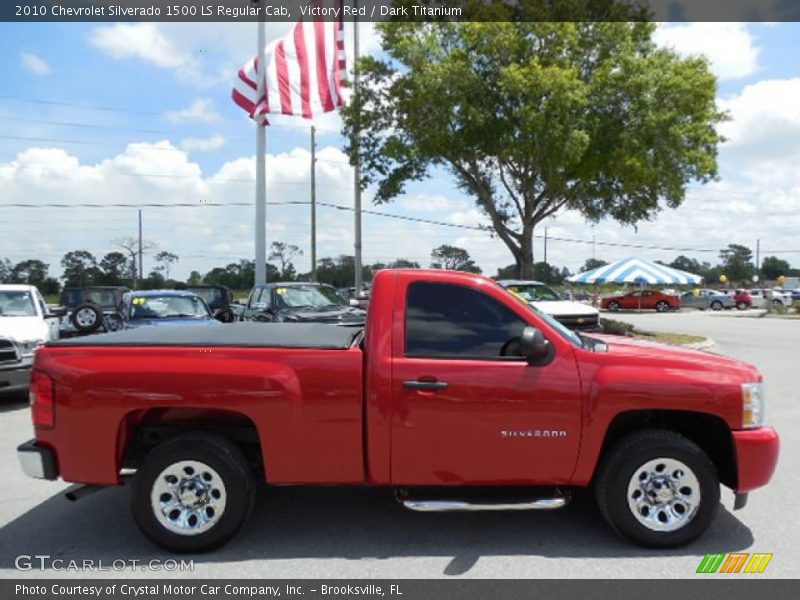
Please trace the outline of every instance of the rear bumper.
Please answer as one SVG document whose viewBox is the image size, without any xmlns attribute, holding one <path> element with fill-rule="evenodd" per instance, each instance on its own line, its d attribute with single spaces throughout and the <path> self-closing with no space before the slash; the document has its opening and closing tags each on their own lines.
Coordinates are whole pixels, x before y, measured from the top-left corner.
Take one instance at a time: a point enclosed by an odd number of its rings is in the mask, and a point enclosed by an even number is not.
<svg viewBox="0 0 800 600">
<path fill-rule="evenodd" d="M 772 427 L 763 427 L 757 429 L 732 431 L 736 457 L 737 471 L 737 493 L 745 493 L 765 485 L 769 482 L 776 468 L 780 445 L 778 433 Z"/>
<path fill-rule="evenodd" d="M 38 446 L 35 440 L 30 440 L 20 445 L 17 449 L 17 456 L 23 471 L 28 476 L 37 479 L 54 480 L 58 478 L 55 457 L 53 453 L 50 449 Z"/>
</svg>

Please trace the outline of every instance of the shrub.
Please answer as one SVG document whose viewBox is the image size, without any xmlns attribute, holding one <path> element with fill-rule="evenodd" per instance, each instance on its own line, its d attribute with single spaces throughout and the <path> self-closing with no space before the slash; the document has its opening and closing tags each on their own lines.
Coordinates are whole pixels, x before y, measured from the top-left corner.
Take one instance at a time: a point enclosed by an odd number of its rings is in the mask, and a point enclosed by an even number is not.
<svg viewBox="0 0 800 600">
<path fill-rule="evenodd" d="M 603 333 L 614 335 L 629 336 L 633 334 L 635 328 L 634 325 L 620 321 L 611 319 L 601 318 L 600 321 L 600 325 Z"/>
</svg>

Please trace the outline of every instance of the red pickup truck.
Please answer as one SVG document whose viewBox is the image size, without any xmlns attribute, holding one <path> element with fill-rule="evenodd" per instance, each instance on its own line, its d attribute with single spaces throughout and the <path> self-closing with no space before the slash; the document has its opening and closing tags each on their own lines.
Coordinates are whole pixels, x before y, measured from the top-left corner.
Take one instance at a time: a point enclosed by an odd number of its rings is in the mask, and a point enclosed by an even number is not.
<svg viewBox="0 0 800 600">
<path fill-rule="evenodd" d="M 90 484 L 70 491 L 72 498 L 102 486 L 120 485 L 124 469 L 135 469 L 131 493 L 134 518 L 148 538 L 171 551 L 205 551 L 223 544 L 241 527 L 253 505 L 256 480 L 272 485 L 300 484 L 389 486 L 406 507 L 423 511 L 561 508 L 573 489 L 593 486 L 602 513 L 617 532 L 643 546 L 671 547 L 689 542 L 708 528 L 720 503 L 720 482 L 736 492 L 735 509 L 744 505 L 748 492 L 769 482 L 777 463 L 779 441 L 775 430 L 763 426 L 762 377 L 754 367 L 718 355 L 607 336 L 575 334 L 482 276 L 447 271 L 389 270 L 376 274 L 365 329 L 323 324 L 240 324 L 211 328 L 147 328 L 50 343 L 36 353 L 31 390 L 35 438 L 17 450 L 27 475 Z"/>
</svg>

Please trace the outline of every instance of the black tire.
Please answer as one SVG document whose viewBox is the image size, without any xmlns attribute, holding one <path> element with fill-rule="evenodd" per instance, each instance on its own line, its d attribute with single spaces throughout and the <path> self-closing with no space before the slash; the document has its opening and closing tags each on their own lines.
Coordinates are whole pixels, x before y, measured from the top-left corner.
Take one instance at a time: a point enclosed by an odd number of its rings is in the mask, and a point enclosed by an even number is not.
<svg viewBox="0 0 800 600">
<path fill-rule="evenodd" d="M 722 302 L 714 300 L 710 305 L 710 308 L 715 311 L 720 311 L 723 307 Z"/>
<path fill-rule="evenodd" d="M 656 308 L 657 312 L 667 312 L 670 310 L 670 306 L 668 302 L 661 300 L 663 301 L 659 301 L 656 305 Z"/>
<path fill-rule="evenodd" d="M 783 302 L 780 300 L 773 300 L 773 304 L 774 308 L 782 308 L 783 306 Z"/>
<path fill-rule="evenodd" d="M 613 312 L 617 312 L 620 310 L 620 306 L 619 302 L 615 301 L 611 301 L 608 305 L 608 309 Z"/>
<path fill-rule="evenodd" d="M 124 326 L 123 320 L 121 316 L 117 313 L 113 313 L 105 316 L 104 324 L 106 331 L 111 332 L 120 331 Z"/>
<path fill-rule="evenodd" d="M 749 307 L 748 306 L 744 301 L 739 301 L 741 302 L 737 303 L 737 309 L 740 310 L 745 310 Z"/>
<path fill-rule="evenodd" d="M 680 434 L 665 430 L 644 430 L 627 436 L 616 443 L 606 455 L 598 470 L 595 482 L 595 492 L 599 508 L 605 519 L 617 533 L 641 546 L 664 548 L 681 546 L 697 538 L 707 529 L 713 520 L 719 507 L 720 493 L 719 479 L 715 466 L 701 448 Z M 671 531 L 658 531 L 643 524 L 629 505 L 628 494 L 629 485 L 634 485 L 635 474 L 649 463 L 662 466 L 659 460 L 678 461 L 688 468 L 699 485 L 700 501 L 693 516 L 688 518 L 680 527 Z M 659 522 L 666 511 L 656 508 L 653 514 Z M 677 522 L 686 517 L 678 516 Z M 644 494 L 639 490 L 640 498 Z"/>
<path fill-rule="evenodd" d="M 170 551 L 180 553 L 196 553 L 210 551 L 226 543 L 240 528 L 250 514 L 254 502 L 255 486 L 252 472 L 241 450 L 225 438 L 211 434 L 196 432 L 185 434 L 169 440 L 154 448 L 145 458 L 134 479 L 131 501 L 135 521 L 146 537 L 156 544 Z M 169 520 L 170 516 L 158 517 L 150 496 L 155 492 L 157 480 L 167 470 L 184 460 L 202 464 L 218 475 L 223 485 L 224 508 L 216 515 L 217 521 L 204 530 L 189 534 L 176 533 L 160 522 L 159 518 Z M 208 498 L 215 491 L 211 483 Z"/>
<path fill-rule="evenodd" d="M 70 321 L 77 331 L 81 333 L 91 333 L 99 329 L 103 322 L 103 313 L 98 307 L 90 303 L 85 303 L 74 309 L 70 315 Z"/>
</svg>

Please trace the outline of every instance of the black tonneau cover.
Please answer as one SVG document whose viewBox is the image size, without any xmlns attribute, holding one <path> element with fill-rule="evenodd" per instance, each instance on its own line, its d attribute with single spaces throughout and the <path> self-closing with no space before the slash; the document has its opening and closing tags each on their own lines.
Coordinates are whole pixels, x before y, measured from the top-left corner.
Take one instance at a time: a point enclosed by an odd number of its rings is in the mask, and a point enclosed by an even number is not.
<svg viewBox="0 0 800 600">
<path fill-rule="evenodd" d="M 125 331 L 66 339 L 48 343 L 47 346 L 192 346 L 215 347 L 262 347 L 328 349 L 346 349 L 352 346 L 355 339 L 362 330 L 360 327 L 350 327 L 331 324 L 320 324 L 239 322 L 238 323 L 198 326 L 145 326 Z"/>
</svg>

